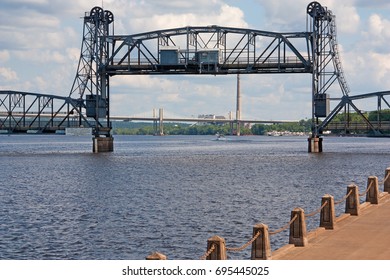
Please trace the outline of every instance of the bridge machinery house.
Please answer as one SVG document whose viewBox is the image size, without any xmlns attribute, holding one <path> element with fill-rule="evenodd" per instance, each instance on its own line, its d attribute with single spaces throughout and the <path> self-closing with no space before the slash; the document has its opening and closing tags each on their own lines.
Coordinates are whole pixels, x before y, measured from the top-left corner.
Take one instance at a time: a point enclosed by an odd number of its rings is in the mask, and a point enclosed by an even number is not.
<svg viewBox="0 0 390 280">
<path fill-rule="evenodd" d="M 218 65 L 223 63 L 222 51 L 218 48 L 214 49 L 187 50 L 182 50 L 175 46 L 166 46 L 161 48 L 159 52 L 159 68 L 166 70 L 173 69 L 177 69 L 178 66 L 183 66 L 183 68 L 193 68 L 197 69 L 200 73 L 203 71 L 207 72 L 212 71 L 218 71 Z"/>
</svg>

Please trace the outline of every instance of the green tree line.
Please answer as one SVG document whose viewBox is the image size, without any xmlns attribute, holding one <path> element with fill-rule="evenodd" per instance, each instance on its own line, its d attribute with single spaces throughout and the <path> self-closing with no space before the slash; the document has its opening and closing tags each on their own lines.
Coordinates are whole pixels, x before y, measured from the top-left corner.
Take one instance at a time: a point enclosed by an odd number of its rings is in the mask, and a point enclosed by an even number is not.
<svg viewBox="0 0 390 280">
<path fill-rule="evenodd" d="M 221 125 L 211 124 L 192 124 L 194 125 L 183 123 L 164 123 L 164 134 L 169 135 L 214 135 L 218 133 L 227 135 L 231 134 L 231 128 L 230 124 Z M 240 131 L 241 135 L 265 135 L 272 131 L 278 131 L 301 132 L 308 133 L 311 131 L 312 121 L 311 119 L 303 119 L 298 122 L 294 123 L 268 124 L 255 124 L 250 128 L 242 126 Z M 121 122 L 113 122 L 113 130 L 114 134 L 125 135 L 154 135 L 155 129 L 151 123 L 143 122 L 145 123 Z M 348 114 L 344 113 L 340 113 L 333 118 L 332 123 L 343 123 L 347 120 L 352 123 L 359 123 L 363 122 L 362 118 L 357 112 L 352 112 Z M 378 118 L 378 111 L 372 111 L 363 113 L 366 118 L 370 121 L 376 121 Z M 390 121 L 390 109 L 382 110 L 381 111 L 379 116 L 381 121 Z"/>
<path fill-rule="evenodd" d="M 231 128 L 230 124 L 221 125 L 207 124 L 201 125 L 197 124 L 193 125 L 187 124 L 174 124 L 166 123 L 164 126 L 164 134 L 169 135 L 214 135 L 218 133 L 227 135 L 231 134 Z M 271 131 L 279 131 L 302 132 L 309 132 L 311 128 L 311 120 L 302 120 L 296 123 L 268 124 L 255 124 L 250 128 L 242 126 L 240 131 L 241 135 L 264 135 Z M 145 123 L 131 124 L 117 123 L 113 125 L 113 133 L 119 135 L 154 135 L 155 129 L 152 124 Z"/>
<path fill-rule="evenodd" d="M 348 114 L 344 113 L 340 113 L 337 115 L 335 117 L 332 121 L 333 122 L 345 122 L 349 117 L 348 121 L 350 122 L 354 122 L 358 123 L 363 121 L 361 115 L 355 112 L 351 112 Z M 364 112 L 363 115 L 370 121 L 377 121 L 378 119 L 378 111 L 374 110 L 376 111 Z M 381 121 L 390 121 L 390 109 L 384 109 L 386 110 L 381 110 L 380 113 L 379 117 Z"/>
</svg>

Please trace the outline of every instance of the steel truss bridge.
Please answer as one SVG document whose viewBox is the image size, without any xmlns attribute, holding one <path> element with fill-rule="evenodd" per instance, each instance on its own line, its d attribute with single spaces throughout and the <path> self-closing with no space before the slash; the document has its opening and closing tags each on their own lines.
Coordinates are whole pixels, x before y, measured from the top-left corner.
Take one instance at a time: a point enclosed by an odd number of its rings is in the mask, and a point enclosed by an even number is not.
<svg viewBox="0 0 390 280">
<path fill-rule="evenodd" d="M 34 130 L 41 132 L 49 132 L 71 126 L 92 127 L 95 137 L 111 137 L 110 89 L 110 79 L 117 75 L 217 75 L 240 74 L 309 74 L 311 78 L 312 106 L 312 137 L 319 137 L 335 116 L 344 108 L 351 107 L 362 116 L 363 121 L 377 134 L 381 134 L 380 129 L 366 118 L 353 102 L 359 98 L 378 97 L 378 109 L 382 109 L 382 103 L 390 107 L 385 97 L 390 92 L 380 92 L 355 96 L 349 96 L 350 91 L 344 74 L 338 49 L 337 37 L 336 18 L 331 11 L 317 2 L 311 2 L 307 7 L 307 30 L 303 32 L 272 32 L 259 30 L 216 26 L 189 26 L 130 35 L 115 35 L 114 30 L 114 16 L 112 12 L 95 7 L 89 12 L 85 13 L 80 57 L 77 72 L 68 97 L 11 91 L 0 91 L 0 131 L 16 132 Z M 334 108 L 330 108 L 330 100 L 339 102 Z M 334 84 L 339 84 L 339 89 L 335 91 L 331 89 Z"/>
</svg>

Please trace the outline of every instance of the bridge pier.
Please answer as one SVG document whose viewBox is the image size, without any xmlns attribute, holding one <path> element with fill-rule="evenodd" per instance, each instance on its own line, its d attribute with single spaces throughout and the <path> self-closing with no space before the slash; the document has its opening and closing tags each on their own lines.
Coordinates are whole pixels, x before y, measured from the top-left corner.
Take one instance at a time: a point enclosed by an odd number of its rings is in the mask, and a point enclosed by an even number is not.
<svg viewBox="0 0 390 280">
<path fill-rule="evenodd" d="M 104 137 L 96 136 L 94 137 L 93 138 L 93 153 L 109 152 L 113 152 L 113 146 L 114 138 L 110 136 Z"/>
<path fill-rule="evenodd" d="M 312 137 L 309 137 L 308 140 L 308 152 L 311 153 L 322 153 L 322 144 L 323 138 L 316 136 Z"/>
</svg>

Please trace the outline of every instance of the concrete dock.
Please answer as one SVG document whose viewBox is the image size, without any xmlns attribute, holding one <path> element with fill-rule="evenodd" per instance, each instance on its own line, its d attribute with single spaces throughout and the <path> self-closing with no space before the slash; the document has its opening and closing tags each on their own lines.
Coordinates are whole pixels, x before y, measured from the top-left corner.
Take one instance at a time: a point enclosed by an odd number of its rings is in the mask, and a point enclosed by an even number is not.
<svg viewBox="0 0 390 280">
<path fill-rule="evenodd" d="M 358 216 L 354 216 L 345 214 L 337 218 L 335 229 L 331 230 L 320 228 L 308 234 L 308 244 L 304 247 L 296 247 L 290 244 L 272 252 L 272 259 L 277 260 L 390 260 L 390 193 L 382 192 L 378 204 L 364 203 L 360 205 L 361 210 Z"/>
</svg>

